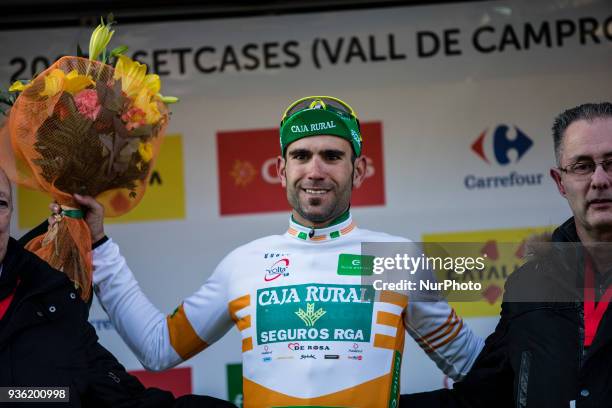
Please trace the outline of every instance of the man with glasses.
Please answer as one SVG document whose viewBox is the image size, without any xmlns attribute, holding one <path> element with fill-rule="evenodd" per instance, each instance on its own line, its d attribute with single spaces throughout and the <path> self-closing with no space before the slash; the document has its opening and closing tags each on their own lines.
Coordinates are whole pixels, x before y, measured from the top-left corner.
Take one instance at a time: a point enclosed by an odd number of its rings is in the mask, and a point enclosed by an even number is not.
<svg viewBox="0 0 612 408">
<path fill-rule="evenodd" d="M 235 324 L 242 337 L 244 407 L 300 406 L 369 407 L 396 406 L 399 398 L 399 375 L 405 330 L 413 337 L 445 373 L 458 380 L 468 371 L 483 344 L 445 302 L 409 302 L 405 294 L 387 290 L 375 295 L 372 288 L 362 284 L 356 264 L 359 260 L 362 242 L 406 242 L 406 239 L 357 228 L 349 210 L 352 189 L 360 186 L 366 174 L 366 160 L 362 155 L 362 138 L 358 119 L 353 109 L 338 98 L 320 96 L 298 99 L 284 113 L 280 127 L 281 154 L 277 159 L 278 172 L 293 210 L 286 233 L 262 238 L 237 248 L 223 259 L 206 283 L 166 318 L 144 296 L 115 243 L 104 238 L 102 207 L 91 198 L 77 198 L 89 210 L 87 216 L 94 242 L 100 241 L 94 252 L 94 282 L 97 295 L 117 330 L 147 368 L 160 371 L 188 359 L 219 339 Z"/>
<path fill-rule="evenodd" d="M 485 347 L 469 374 L 451 390 L 442 390 L 402 397 L 402 406 L 460 407 L 612 407 L 612 314 L 609 307 L 612 293 L 612 103 L 582 104 L 557 116 L 553 126 L 553 136 L 557 167 L 549 170 L 561 196 L 568 201 L 573 217 L 557 228 L 547 242 L 532 242 L 527 263 L 510 276 L 506 286 L 500 321 L 494 333 L 487 338 Z"/>
</svg>

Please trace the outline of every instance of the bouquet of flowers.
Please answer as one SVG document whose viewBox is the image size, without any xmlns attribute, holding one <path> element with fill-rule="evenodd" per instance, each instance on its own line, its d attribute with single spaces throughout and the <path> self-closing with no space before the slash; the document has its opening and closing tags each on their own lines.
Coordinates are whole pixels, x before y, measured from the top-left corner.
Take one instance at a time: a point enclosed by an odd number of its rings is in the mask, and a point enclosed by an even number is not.
<svg viewBox="0 0 612 408">
<path fill-rule="evenodd" d="M 64 271 L 81 290 L 82 297 L 87 300 L 90 296 L 92 270 L 90 233 L 81 212 L 73 198 L 73 194 L 92 195 L 103 203 L 108 216 L 120 216 L 135 207 L 144 194 L 164 132 L 169 120 L 168 103 L 177 102 L 175 98 L 160 95 L 160 78 L 156 75 L 146 73 L 148 67 L 123 55 L 128 47 L 120 47 L 108 53 L 106 48 L 113 35 L 112 21 L 105 23 L 103 19 L 91 36 L 88 58 L 73 56 L 63 57 L 30 81 L 17 81 L 8 90 L 15 95 L 8 119 L 0 135 L 0 164 L 13 181 L 24 186 L 49 193 L 63 208 L 63 219 L 53 225 L 45 235 L 34 239 L 26 246 L 57 269 Z"/>
</svg>

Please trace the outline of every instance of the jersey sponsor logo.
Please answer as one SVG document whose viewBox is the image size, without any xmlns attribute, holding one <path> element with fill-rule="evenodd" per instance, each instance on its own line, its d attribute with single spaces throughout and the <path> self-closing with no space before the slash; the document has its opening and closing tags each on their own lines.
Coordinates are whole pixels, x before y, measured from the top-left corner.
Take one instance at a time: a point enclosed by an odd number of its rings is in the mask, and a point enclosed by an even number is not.
<svg viewBox="0 0 612 408">
<path fill-rule="evenodd" d="M 393 408 L 399 405 L 398 399 L 400 394 L 400 381 L 401 363 L 402 357 L 401 352 L 395 351 L 393 359 L 392 379 L 390 392 L 389 403 L 389 407 Z"/>
<path fill-rule="evenodd" d="M 363 356 L 361 355 L 350 355 L 349 354 L 348 359 L 352 360 L 356 360 L 360 361 L 363 360 Z"/>
<path fill-rule="evenodd" d="M 346 303 L 355 304 L 371 304 L 374 297 L 374 291 L 371 286 L 361 285 L 310 285 L 296 285 L 279 287 L 267 289 L 258 289 L 257 294 L 258 306 L 283 305 L 290 303 L 305 304 L 303 303 L 318 302 L 328 304 Z"/>
<path fill-rule="evenodd" d="M 316 356 L 313 354 L 308 354 L 306 355 L 302 354 L 300 358 L 301 360 L 308 359 L 316 359 Z"/>
<path fill-rule="evenodd" d="M 277 253 L 271 252 L 273 253 L 264 253 L 264 259 L 273 258 L 283 257 L 287 257 L 291 254 L 287 253 Z"/>
<path fill-rule="evenodd" d="M 340 356 L 338 355 L 326 355 L 328 354 L 324 355 L 324 359 L 332 359 L 336 360 L 340 358 Z"/>
<path fill-rule="evenodd" d="M 340 254 L 338 260 L 337 275 L 358 276 L 370 276 L 373 272 L 373 264 L 374 256 L 351 254 Z"/>
<path fill-rule="evenodd" d="M 299 343 L 288 343 L 288 348 L 293 351 L 327 351 L 331 350 L 330 346 L 326 345 L 302 345 Z"/>
<path fill-rule="evenodd" d="M 267 283 L 275 280 L 282 276 L 288 276 L 289 274 L 288 269 L 291 261 L 287 258 L 283 258 L 273 263 L 270 267 L 266 269 L 266 274 L 264 275 L 264 279 Z"/>
<path fill-rule="evenodd" d="M 272 354 L 272 351 L 268 348 L 270 347 L 266 345 L 263 352 L 260 353 L 263 355 L 267 355 Z"/>
<path fill-rule="evenodd" d="M 300 308 L 295 314 L 307 325 L 305 326 L 313 327 L 320 318 L 327 312 L 322 308 L 315 311 L 315 307 L 314 303 L 308 303 L 306 312 Z"/>
<path fill-rule="evenodd" d="M 372 322 L 374 291 L 371 286 L 359 285 L 305 284 L 262 289 L 257 290 L 257 341 L 259 345 L 280 342 L 288 342 L 288 348 L 301 346 L 295 341 L 336 341 L 369 342 Z"/>
<path fill-rule="evenodd" d="M 354 343 L 351 349 L 347 350 L 351 353 L 363 353 L 363 349 L 360 349 L 358 343 Z"/>
<path fill-rule="evenodd" d="M 264 362 L 268 362 L 272 361 L 272 358 L 270 357 L 265 357 L 261 360 Z"/>
</svg>

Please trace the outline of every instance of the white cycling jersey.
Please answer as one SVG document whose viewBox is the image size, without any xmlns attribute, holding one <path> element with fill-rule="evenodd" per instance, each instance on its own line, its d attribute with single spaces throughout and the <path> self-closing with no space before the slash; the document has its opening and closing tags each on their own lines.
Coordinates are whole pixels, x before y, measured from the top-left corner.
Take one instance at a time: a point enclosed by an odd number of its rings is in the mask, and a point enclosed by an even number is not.
<svg viewBox="0 0 612 408">
<path fill-rule="evenodd" d="M 98 297 L 118 332 L 146 367 L 153 370 L 163 370 L 186 360 L 220 338 L 235 324 L 242 337 L 244 407 L 263 407 L 317 406 L 322 407 L 388 407 L 398 403 L 401 356 L 406 330 L 444 372 L 456 380 L 467 373 L 483 346 L 482 340 L 474 334 L 445 302 L 410 302 L 407 294 L 390 291 L 377 291 L 365 284 L 353 266 L 361 251 L 363 242 L 408 242 L 404 239 L 381 233 L 358 229 L 350 216 L 345 221 L 324 229 L 311 230 L 292 221 L 286 234 L 260 238 L 236 249 L 224 258 L 211 276 L 198 291 L 184 300 L 172 314 L 165 316 L 152 305 L 142 292 L 115 243 L 110 240 L 94 250 L 94 284 Z"/>
</svg>

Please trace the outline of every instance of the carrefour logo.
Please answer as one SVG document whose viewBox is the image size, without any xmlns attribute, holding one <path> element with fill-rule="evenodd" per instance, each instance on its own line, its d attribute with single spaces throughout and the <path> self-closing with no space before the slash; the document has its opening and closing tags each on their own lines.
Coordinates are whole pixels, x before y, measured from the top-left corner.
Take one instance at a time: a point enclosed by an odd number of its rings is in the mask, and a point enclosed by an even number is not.
<svg viewBox="0 0 612 408">
<path fill-rule="evenodd" d="M 498 165 L 503 168 L 518 164 L 532 147 L 534 143 L 532 139 L 516 125 L 511 127 L 504 124 L 499 124 L 491 131 L 485 128 L 470 146 L 473 153 L 488 165 Z M 516 170 L 503 175 L 481 175 L 469 174 L 464 179 L 464 185 L 467 190 L 497 188 L 522 187 L 541 185 L 544 174 L 540 173 L 522 174 Z"/>
<path fill-rule="evenodd" d="M 512 163 L 509 153 L 515 151 L 516 155 L 515 163 L 519 161 L 533 145 L 533 141 L 522 131 L 517 126 L 513 126 L 515 134 L 513 138 L 509 138 L 509 126 L 505 125 L 498 125 L 492 133 L 493 144 L 492 145 L 492 155 L 495 161 L 500 165 L 504 166 Z M 485 153 L 484 143 L 487 136 L 487 130 L 484 130 L 471 146 L 474 153 L 487 163 L 491 162 L 489 158 L 490 154 Z"/>
</svg>

